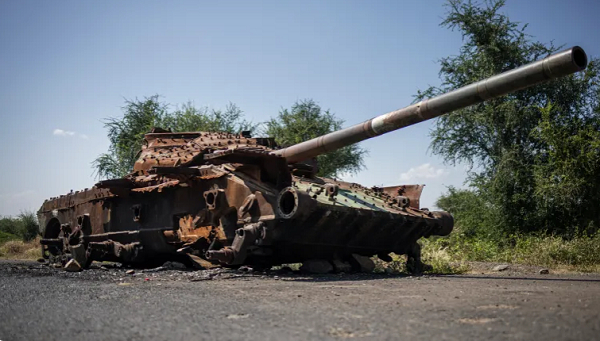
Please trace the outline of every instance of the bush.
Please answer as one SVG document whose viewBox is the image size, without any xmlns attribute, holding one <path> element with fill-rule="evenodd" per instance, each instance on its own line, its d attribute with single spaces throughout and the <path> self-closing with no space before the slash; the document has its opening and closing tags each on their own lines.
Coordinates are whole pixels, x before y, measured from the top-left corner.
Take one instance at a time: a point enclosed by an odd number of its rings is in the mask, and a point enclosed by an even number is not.
<svg viewBox="0 0 600 341">
<path fill-rule="evenodd" d="M 426 254 L 446 253 L 455 262 L 476 261 L 501 262 L 540 266 L 587 272 L 600 271 L 600 233 L 590 236 L 579 236 L 568 240 L 558 236 L 538 235 L 525 235 L 521 234 L 508 236 L 500 240 L 482 237 L 471 237 L 461 232 L 460 227 L 447 238 L 432 238 L 423 241 L 424 259 Z"/>
<path fill-rule="evenodd" d="M 39 225 L 36 216 L 33 212 L 29 211 L 25 211 L 20 214 L 16 217 L 5 217 L 0 219 L 0 232 L 14 236 L 16 236 L 24 241 L 34 240 L 39 234 Z M 5 237 L 9 239 L 7 240 L 12 238 Z"/>
<path fill-rule="evenodd" d="M 19 219 L 10 217 L 5 217 L 0 219 L 0 231 L 2 232 L 21 237 L 22 233 L 23 227 Z"/>
<path fill-rule="evenodd" d="M 21 238 L 20 237 L 6 232 L 0 231 L 0 244 L 13 240 L 17 240 Z"/>
<path fill-rule="evenodd" d="M 32 240 L 39 235 L 39 226 L 36 215 L 30 211 L 20 213 L 18 217 L 20 219 L 22 227 L 22 234 L 23 240 L 27 241 Z"/>
</svg>

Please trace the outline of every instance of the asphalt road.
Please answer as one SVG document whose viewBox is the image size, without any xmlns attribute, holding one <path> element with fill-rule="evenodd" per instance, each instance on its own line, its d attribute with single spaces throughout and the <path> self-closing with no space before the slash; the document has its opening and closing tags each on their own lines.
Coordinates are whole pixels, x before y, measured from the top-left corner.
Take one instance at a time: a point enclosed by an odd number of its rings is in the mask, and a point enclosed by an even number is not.
<svg viewBox="0 0 600 341">
<path fill-rule="evenodd" d="M 168 271 L 125 274 L 126 269 L 92 270 L 80 273 L 70 273 L 33 263 L 0 261 L 0 340 L 273 340 L 342 339 L 347 338 L 377 340 L 481 340 L 485 339 L 546 340 L 600 340 L 600 275 L 543 275 L 512 273 L 499 273 L 492 275 L 426 276 L 418 277 L 359 274 L 308 276 L 289 274 L 251 274 L 229 271 Z"/>
</svg>

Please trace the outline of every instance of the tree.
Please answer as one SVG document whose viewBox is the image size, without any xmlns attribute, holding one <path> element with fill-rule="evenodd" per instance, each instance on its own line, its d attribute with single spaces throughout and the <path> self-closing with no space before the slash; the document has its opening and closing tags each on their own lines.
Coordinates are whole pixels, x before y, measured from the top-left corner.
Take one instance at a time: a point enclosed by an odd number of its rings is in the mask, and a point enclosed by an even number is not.
<svg viewBox="0 0 600 341">
<path fill-rule="evenodd" d="M 219 110 L 207 107 L 195 107 L 192 102 L 188 102 L 179 109 L 166 116 L 162 123 L 163 127 L 175 132 L 196 131 L 204 131 L 237 133 L 244 130 L 252 130 L 255 128 L 252 123 L 243 119 L 243 113 L 235 104 L 229 103 L 224 110 Z"/>
<path fill-rule="evenodd" d="M 141 100 L 126 100 L 123 109 L 124 114 L 122 118 L 116 118 L 114 117 L 106 119 L 105 126 L 108 130 L 108 137 L 110 142 L 109 151 L 99 156 L 93 163 L 97 177 L 101 179 L 122 177 L 131 172 L 136 159 L 137 154 L 141 149 L 144 135 L 152 130 L 152 128 L 160 126 L 167 115 L 167 105 L 163 103 L 159 102 L 159 96 L 155 95 Z"/>
<path fill-rule="evenodd" d="M 274 138 L 278 144 L 285 147 L 309 140 L 337 130 L 341 129 L 344 120 L 337 119 L 334 114 L 327 110 L 323 112 L 320 106 L 316 104 L 313 100 L 308 99 L 295 102 L 290 109 L 282 109 L 279 113 L 278 117 L 266 122 L 265 134 Z M 319 167 L 318 175 L 328 177 L 336 177 L 343 173 L 354 173 L 364 168 L 364 164 L 363 159 L 367 152 L 355 144 L 318 156 L 317 160 Z"/>
<path fill-rule="evenodd" d="M 543 231 L 567 234 L 582 226 L 590 226 L 596 230 L 600 220 L 583 212 L 582 207 L 597 207 L 600 194 L 598 184 L 589 190 L 591 180 L 599 177 L 600 165 L 597 161 L 598 151 L 598 95 L 598 65 L 593 60 L 586 72 L 541 85 L 445 115 L 437 119 L 432 134 L 431 150 L 450 164 L 465 163 L 471 166 L 467 181 L 482 202 L 479 214 L 490 214 L 500 219 L 497 225 L 506 232 L 520 232 Z M 461 32 L 464 42 L 459 54 L 442 59 L 440 74 L 442 85 L 417 94 L 418 99 L 452 90 L 539 59 L 559 50 L 555 45 L 533 41 L 525 32 L 527 26 L 510 21 L 500 10 L 504 6 L 505 0 L 491 0 L 481 4 L 460 0 L 449 0 L 448 5 L 449 10 L 441 26 Z M 442 205 L 457 193 L 452 191 L 438 202 Z"/>
<path fill-rule="evenodd" d="M 160 102 L 158 94 L 141 100 L 126 100 L 123 110 L 123 118 L 108 118 L 105 122 L 105 126 L 108 130 L 110 145 L 108 152 L 100 155 L 93 163 L 98 178 L 102 179 L 123 177 L 131 172 L 139 151 L 141 150 L 144 136 L 156 126 L 176 132 L 191 131 L 223 131 L 235 133 L 244 130 L 251 130 L 255 127 L 249 122 L 243 119 L 242 111 L 236 106 L 230 103 L 225 110 L 218 110 L 205 107 L 195 107 L 190 101 L 171 113 L 167 104 Z"/>
<path fill-rule="evenodd" d="M 555 114 L 554 106 L 550 105 L 542 111 L 542 117 L 538 129 L 533 132 L 535 137 L 547 143 L 547 147 L 536 156 L 536 162 L 534 166 L 535 196 L 542 214 L 555 223 L 554 230 L 562 234 L 572 235 L 580 233 L 592 234 L 597 230 L 600 222 L 600 214 L 596 208 L 600 206 L 600 105 L 596 109 L 594 115 L 586 116 L 580 115 L 570 117 L 567 125 Z M 596 99 L 600 98 L 600 94 L 596 94 Z"/>
<path fill-rule="evenodd" d="M 10 239 L 16 239 L 16 237 L 20 237 L 24 241 L 29 241 L 35 238 L 39 235 L 39 225 L 35 213 L 30 211 L 25 211 L 20 213 L 17 217 L 0 217 L 0 243 L 1 243 Z"/>
</svg>

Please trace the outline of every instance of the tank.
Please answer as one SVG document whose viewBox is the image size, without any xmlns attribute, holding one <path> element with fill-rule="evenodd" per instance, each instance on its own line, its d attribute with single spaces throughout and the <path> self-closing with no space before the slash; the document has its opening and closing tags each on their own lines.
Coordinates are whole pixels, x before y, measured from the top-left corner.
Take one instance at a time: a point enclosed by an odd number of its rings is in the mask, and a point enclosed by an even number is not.
<svg viewBox="0 0 600 341">
<path fill-rule="evenodd" d="M 418 240 L 423 237 L 448 235 L 453 230 L 453 218 L 449 213 L 420 208 L 419 200 L 424 184 L 368 188 L 357 184 L 316 176 L 315 156 L 528 87 L 586 69 L 587 56 L 581 47 L 573 47 L 538 61 L 441 95 L 377 117 L 356 125 L 295 145 L 280 149 L 271 138 L 253 138 L 246 132 L 235 134 L 215 132 L 172 132 L 156 129 L 147 134 L 132 173 L 123 178 L 101 181 L 90 188 L 46 200 L 38 211 L 43 255 L 52 262 L 76 261 L 84 269 L 92 261 L 115 261 L 139 266 L 175 259 L 201 267 L 250 265 L 258 268 L 319 259 L 336 263 L 377 255 L 383 260 L 390 260 L 390 253 L 406 255 L 410 271 L 421 272 L 423 268 Z"/>
</svg>

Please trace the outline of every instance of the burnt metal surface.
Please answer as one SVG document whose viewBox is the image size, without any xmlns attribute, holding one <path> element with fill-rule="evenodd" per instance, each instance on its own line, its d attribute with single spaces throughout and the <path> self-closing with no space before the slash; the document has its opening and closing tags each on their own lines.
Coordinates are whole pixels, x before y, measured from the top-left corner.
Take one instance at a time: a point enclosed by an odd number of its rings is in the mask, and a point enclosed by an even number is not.
<svg viewBox="0 0 600 341">
<path fill-rule="evenodd" d="M 419 200 L 424 185 L 404 185 L 367 188 L 361 185 L 315 176 L 317 164 L 298 161 L 456 109 L 583 69 L 587 62 L 584 51 L 576 47 L 537 62 L 334 133 L 278 151 L 273 139 L 251 137 L 246 133 L 238 134 L 199 132 L 172 133 L 158 128 L 147 134 L 132 173 L 123 178 L 100 181 L 93 187 L 46 200 L 38 212 L 44 257 L 63 264 L 72 259 L 84 268 L 93 260 L 106 260 L 134 264 L 174 259 L 205 268 L 217 265 L 234 266 L 245 264 L 268 266 L 319 259 L 346 263 L 354 257 L 379 255 L 381 259 L 389 259 L 388 253 L 406 254 L 412 270 L 419 273 L 422 269 L 418 239 L 434 235 L 445 236 L 453 230 L 453 218 L 449 213 L 420 208 Z"/>
</svg>

